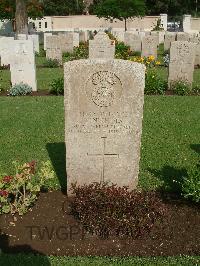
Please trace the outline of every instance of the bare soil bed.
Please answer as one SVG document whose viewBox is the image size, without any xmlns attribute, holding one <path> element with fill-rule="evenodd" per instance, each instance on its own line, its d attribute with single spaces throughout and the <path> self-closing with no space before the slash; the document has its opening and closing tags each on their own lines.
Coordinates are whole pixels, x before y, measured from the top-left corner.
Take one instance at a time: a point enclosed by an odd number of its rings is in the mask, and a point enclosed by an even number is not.
<svg viewBox="0 0 200 266">
<path fill-rule="evenodd" d="M 167 196 L 163 200 L 166 206 L 167 214 L 163 221 L 157 221 L 152 229 L 149 233 L 138 239 L 110 237 L 107 239 L 102 239 L 97 236 L 87 233 L 79 222 L 70 213 L 69 202 L 67 196 L 60 191 L 52 191 L 54 192 L 42 193 L 34 207 L 25 216 L 0 215 L 0 248 L 5 252 L 11 253 L 20 252 L 30 252 L 48 255 L 85 256 L 93 255 L 102 256 L 163 256 L 186 255 L 200 255 L 200 209 L 198 205 L 189 204 L 179 199 Z"/>
</svg>

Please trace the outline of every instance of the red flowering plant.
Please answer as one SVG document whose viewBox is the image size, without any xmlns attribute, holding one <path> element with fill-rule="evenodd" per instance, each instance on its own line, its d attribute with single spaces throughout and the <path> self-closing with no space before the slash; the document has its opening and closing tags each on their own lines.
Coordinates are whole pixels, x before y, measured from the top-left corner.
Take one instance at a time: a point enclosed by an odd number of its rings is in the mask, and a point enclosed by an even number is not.
<svg viewBox="0 0 200 266">
<path fill-rule="evenodd" d="M 45 184 L 47 180 L 54 177 L 54 172 L 50 168 L 51 166 L 49 162 L 42 163 L 42 168 L 37 172 L 36 165 L 36 161 L 31 162 L 20 165 L 16 162 L 14 162 L 15 167 L 16 171 L 15 175 L 11 176 L 6 176 L 0 177 L 0 214 L 5 213 L 13 213 L 11 214 L 17 213 L 20 215 L 25 214 L 28 210 L 33 205 L 37 198 L 41 189 Z"/>
</svg>

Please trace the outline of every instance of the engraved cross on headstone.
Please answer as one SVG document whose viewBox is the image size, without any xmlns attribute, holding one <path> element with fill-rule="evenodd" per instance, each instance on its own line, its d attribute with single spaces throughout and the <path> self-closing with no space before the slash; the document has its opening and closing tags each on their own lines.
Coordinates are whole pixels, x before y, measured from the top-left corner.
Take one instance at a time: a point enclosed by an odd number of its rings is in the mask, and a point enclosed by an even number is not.
<svg viewBox="0 0 200 266">
<path fill-rule="evenodd" d="M 119 158 L 119 154 L 110 153 L 106 153 L 106 141 L 107 137 L 101 137 L 101 138 L 103 141 L 103 151 L 102 153 L 92 154 L 87 153 L 88 156 L 97 156 L 102 157 L 102 167 L 101 178 L 101 182 L 104 182 L 105 180 L 105 159 L 107 156 L 111 157 L 115 157 Z"/>
</svg>

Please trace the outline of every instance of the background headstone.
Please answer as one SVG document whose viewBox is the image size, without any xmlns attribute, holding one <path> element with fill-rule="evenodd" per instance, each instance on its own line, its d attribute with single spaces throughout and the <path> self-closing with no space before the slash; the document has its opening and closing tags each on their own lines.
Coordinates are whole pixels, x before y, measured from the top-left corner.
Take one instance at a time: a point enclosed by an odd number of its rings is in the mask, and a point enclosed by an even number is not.
<svg viewBox="0 0 200 266">
<path fill-rule="evenodd" d="M 39 53 L 39 35 L 35 34 L 31 34 L 33 35 L 28 35 L 28 40 L 32 40 L 33 41 L 34 49 L 35 52 Z"/>
<path fill-rule="evenodd" d="M 168 32 L 166 32 L 164 39 L 164 50 L 166 51 L 170 49 L 171 45 L 171 43 L 175 41 L 176 39 L 176 33 Z"/>
<path fill-rule="evenodd" d="M 74 43 L 73 39 L 74 33 L 67 32 L 69 33 L 59 33 L 58 36 L 58 44 L 62 52 L 63 53 L 68 52 L 72 53 L 73 51 Z"/>
<path fill-rule="evenodd" d="M 169 74 L 168 80 L 169 86 L 170 87 L 172 83 L 178 81 L 182 81 L 192 85 L 193 79 L 194 66 L 196 50 L 196 45 L 195 43 L 187 42 L 188 41 L 184 42 L 177 41 L 171 43 L 170 55 Z"/>
<path fill-rule="evenodd" d="M 12 59 L 10 64 L 11 78 L 12 85 L 18 84 L 22 82 L 22 83 L 27 84 L 32 87 L 32 91 L 37 91 L 36 73 L 35 60 L 35 55 L 34 51 L 33 42 L 30 40 L 15 40 L 13 49 L 12 54 Z"/>
<path fill-rule="evenodd" d="M 184 32 L 178 32 L 176 38 L 177 41 L 189 41 L 189 34 Z"/>
<path fill-rule="evenodd" d="M 158 41 L 157 37 L 153 36 L 146 36 L 142 38 L 142 57 L 145 57 L 154 56 L 156 60 L 157 56 L 158 42 Z"/>
<path fill-rule="evenodd" d="M 46 40 L 47 36 L 52 36 L 52 33 L 44 33 L 44 49 L 46 52 Z"/>
<path fill-rule="evenodd" d="M 200 66 L 200 37 L 196 37 L 190 40 L 194 43 L 196 43 L 196 49 L 195 62 L 195 66 Z"/>
<path fill-rule="evenodd" d="M 64 68 L 65 84 L 65 132 L 66 154 L 66 164 L 68 188 L 68 194 L 71 183 L 77 182 L 80 185 L 103 181 L 115 183 L 119 186 L 128 186 L 132 189 L 136 187 L 138 179 L 142 125 L 144 94 L 145 78 L 145 67 L 141 64 L 128 61 L 118 60 L 81 60 L 66 63 Z"/>
<path fill-rule="evenodd" d="M 100 32 L 95 35 L 94 40 L 90 40 L 89 43 L 89 58 L 92 59 L 114 59 L 115 53 L 115 41 L 111 40 L 110 39 L 107 34 L 103 32 Z"/>
<path fill-rule="evenodd" d="M 130 32 L 126 32 L 124 35 L 124 43 L 129 46 L 130 46 L 131 50 L 134 51 L 141 52 L 142 47 L 142 43 L 140 35 L 137 33 Z"/>
<path fill-rule="evenodd" d="M 0 39 L 0 54 L 1 62 L 1 66 L 5 65 L 9 65 L 12 59 L 12 54 L 11 54 L 13 49 L 14 43 L 14 37 L 3 37 L 1 38 Z"/>
</svg>

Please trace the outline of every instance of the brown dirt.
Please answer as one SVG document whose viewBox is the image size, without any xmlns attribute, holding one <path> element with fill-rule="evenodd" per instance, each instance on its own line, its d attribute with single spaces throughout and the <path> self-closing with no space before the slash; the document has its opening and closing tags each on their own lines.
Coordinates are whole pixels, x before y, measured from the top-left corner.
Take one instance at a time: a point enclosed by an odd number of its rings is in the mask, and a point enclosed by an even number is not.
<svg viewBox="0 0 200 266">
<path fill-rule="evenodd" d="M 1 231 L 0 238 L 0 248 L 5 252 L 33 252 L 37 250 L 37 252 L 48 255 L 86 256 L 90 255 L 111 256 L 162 256 L 185 255 L 200 255 L 200 210 L 198 205 L 189 205 L 185 202 L 172 199 L 165 201 L 167 209 L 167 215 L 162 222 L 158 221 L 155 225 L 150 233 L 139 239 L 123 239 L 111 237 L 107 240 L 98 238 L 97 236 L 86 233 L 81 226 L 69 212 L 69 207 L 67 197 L 59 191 L 42 193 L 33 209 L 22 217 L 9 215 L 0 215 L 0 227 Z M 48 229 L 50 235 L 48 236 L 47 232 L 43 233 Z"/>
</svg>

